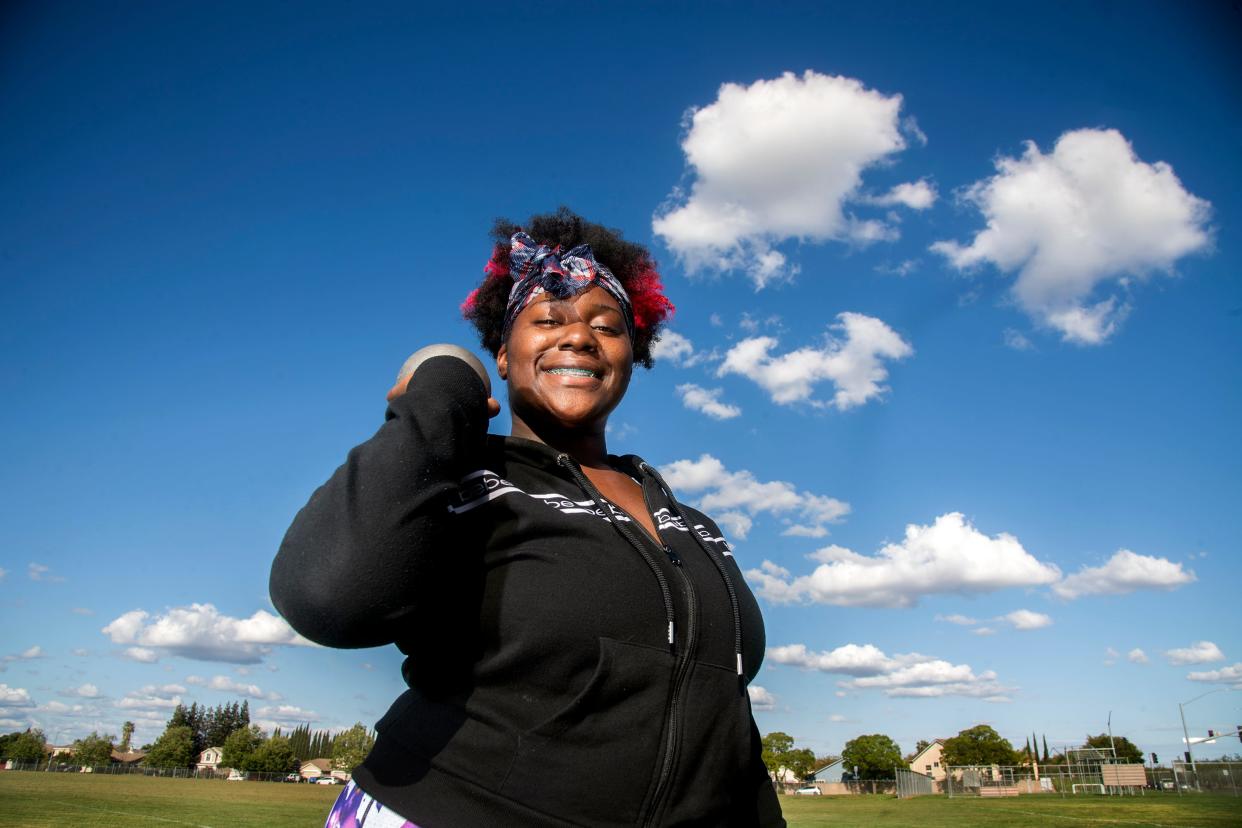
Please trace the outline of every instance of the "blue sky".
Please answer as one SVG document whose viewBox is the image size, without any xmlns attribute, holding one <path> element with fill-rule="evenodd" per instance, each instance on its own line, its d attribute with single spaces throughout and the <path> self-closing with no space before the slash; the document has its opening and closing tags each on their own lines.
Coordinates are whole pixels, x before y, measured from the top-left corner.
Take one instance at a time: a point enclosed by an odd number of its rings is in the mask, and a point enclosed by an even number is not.
<svg viewBox="0 0 1242 828">
<path fill-rule="evenodd" d="M 986 721 L 1020 745 L 1031 730 L 1060 746 L 1112 727 L 1165 759 L 1181 749 L 1177 703 L 1222 688 L 1185 709 L 1194 732 L 1242 723 L 1242 638 L 1238 621 L 1242 294 L 1237 279 L 1239 59 L 1226 45 L 1237 11 L 1172 4 L 930 5 L 926 4 L 548 4 L 516 14 L 507 6 L 102 4 L 8 10 L 1 35 L 0 339 L 3 455 L 0 531 L 0 731 L 38 724 L 57 742 L 136 720 L 139 742 L 155 739 L 175 702 L 215 704 L 244 696 L 265 724 L 371 725 L 401 689 L 396 649 L 336 651 L 300 646 L 270 613 L 267 568 L 287 524 L 314 487 L 382 421 L 383 397 L 406 354 L 431 341 L 475 344 L 456 307 L 481 275 L 494 216 L 522 217 L 563 204 L 653 247 L 677 310 L 656 369 L 640 373 L 612 423 L 611 450 L 639 453 L 668 470 L 675 488 L 723 522 L 764 608 L 770 653 L 752 691 L 759 725 L 827 754 L 858 733 L 887 732 L 904 747 Z"/>
</svg>

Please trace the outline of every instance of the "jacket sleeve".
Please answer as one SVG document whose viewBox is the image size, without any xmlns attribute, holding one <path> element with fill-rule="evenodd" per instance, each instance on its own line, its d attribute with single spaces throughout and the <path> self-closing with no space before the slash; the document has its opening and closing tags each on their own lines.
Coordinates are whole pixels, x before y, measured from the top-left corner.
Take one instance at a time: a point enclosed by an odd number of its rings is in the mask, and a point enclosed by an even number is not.
<svg viewBox="0 0 1242 828">
<path fill-rule="evenodd" d="M 369 647 L 394 642 L 405 620 L 414 614 L 421 582 L 440 568 L 436 558 L 452 554 L 461 547 L 448 541 L 450 514 L 447 507 L 460 479 L 479 458 L 485 444 L 488 419 L 484 384 L 467 362 L 442 355 L 423 362 L 408 383 L 406 392 L 391 401 L 384 424 L 372 438 L 350 451 L 346 460 L 298 513 L 285 536 L 273 564 L 269 586 L 274 605 L 296 631 L 312 641 L 331 647 Z"/>
</svg>

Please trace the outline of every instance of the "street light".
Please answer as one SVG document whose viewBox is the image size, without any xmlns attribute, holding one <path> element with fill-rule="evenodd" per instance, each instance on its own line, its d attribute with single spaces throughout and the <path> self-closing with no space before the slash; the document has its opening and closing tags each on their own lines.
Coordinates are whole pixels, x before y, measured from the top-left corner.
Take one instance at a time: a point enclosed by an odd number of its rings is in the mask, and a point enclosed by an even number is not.
<svg viewBox="0 0 1242 828">
<path fill-rule="evenodd" d="M 1179 703 L 1179 711 L 1182 721 L 1187 754 L 1190 758 L 1190 764 L 1195 775 L 1196 789 L 1199 789 L 1199 781 L 1197 773 L 1197 767 L 1194 758 L 1192 745 L 1189 737 L 1184 714 L 1184 706 L 1214 693 L 1229 690 L 1230 688 L 1223 687 L 1208 691 L 1185 702 Z"/>
</svg>

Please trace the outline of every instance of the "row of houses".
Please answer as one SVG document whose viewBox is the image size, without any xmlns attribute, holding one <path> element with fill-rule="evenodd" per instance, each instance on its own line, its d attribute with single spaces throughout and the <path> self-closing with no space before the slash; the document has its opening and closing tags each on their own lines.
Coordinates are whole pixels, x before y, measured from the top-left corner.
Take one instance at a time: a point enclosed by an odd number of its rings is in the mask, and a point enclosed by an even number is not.
<svg viewBox="0 0 1242 828">
<path fill-rule="evenodd" d="M 301 762 L 298 773 L 302 779 L 309 782 L 316 782 L 327 775 L 343 783 L 350 781 L 351 775 L 346 771 L 332 769 L 332 760 L 328 758 L 318 758 Z M 197 771 L 202 772 L 223 773 L 233 769 L 220 767 L 223 751 L 222 747 L 207 747 L 199 756 L 195 766 Z"/>
<path fill-rule="evenodd" d="M 845 766 L 844 759 L 838 759 L 834 762 L 818 769 L 807 777 L 806 784 L 815 786 L 824 794 L 838 794 L 857 793 L 861 789 L 849 783 L 856 782 L 852 769 Z M 942 782 L 946 775 L 942 762 L 943 740 L 936 739 L 916 754 L 908 764 L 910 770 L 927 776 L 936 782 Z"/>
<path fill-rule="evenodd" d="M 309 782 L 315 782 L 326 776 L 330 776 L 342 783 L 350 781 L 351 775 L 347 771 L 333 770 L 331 758 L 318 758 L 301 762 L 298 773 L 302 779 Z M 234 769 L 220 767 L 223 753 L 223 747 L 208 747 L 200 753 L 195 764 L 195 770 L 201 773 L 206 772 L 224 775 Z M 60 756 L 62 762 L 72 763 L 72 744 L 58 745 L 50 744 L 45 745 L 44 751 L 50 761 L 54 762 Z M 111 759 L 114 764 L 125 765 L 138 765 L 147 753 L 140 750 L 122 752 L 113 749 Z"/>
</svg>

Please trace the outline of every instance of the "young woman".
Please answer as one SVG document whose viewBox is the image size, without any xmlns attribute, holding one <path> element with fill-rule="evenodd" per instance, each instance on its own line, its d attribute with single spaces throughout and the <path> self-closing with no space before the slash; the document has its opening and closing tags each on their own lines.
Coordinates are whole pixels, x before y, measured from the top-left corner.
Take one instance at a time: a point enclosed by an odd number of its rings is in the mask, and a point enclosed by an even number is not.
<svg viewBox="0 0 1242 828">
<path fill-rule="evenodd" d="M 652 343 L 671 308 L 647 250 L 562 209 L 518 227 L 499 221 L 487 277 L 462 305 L 508 387 L 512 437 L 487 435 L 487 423 L 500 409 L 467 351 L 426 358 L 390 392 L 387 420 L 374 437 L 358 447 L 296 517 L 274 562 L 270 589 L 276 606 L 298 632 L 329 647 L 364 647 L 395 643 L 407 655 L 402 674 L 409 687 L 377 725 L 377 744 L 337 803 L 328 825 L 477 826 L 785 825 L 764 765 L 746 690 L 764 655 L 761 614 L 717 525 L 677 501 L 656 470 L 636 456 L 610 456 L 606 446 L 606 420 L 626 392 L 634 362 L 650 367 Z"/>
</svg>

